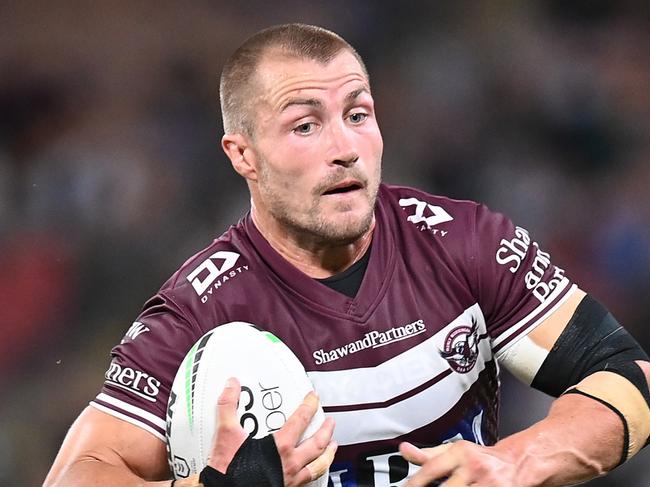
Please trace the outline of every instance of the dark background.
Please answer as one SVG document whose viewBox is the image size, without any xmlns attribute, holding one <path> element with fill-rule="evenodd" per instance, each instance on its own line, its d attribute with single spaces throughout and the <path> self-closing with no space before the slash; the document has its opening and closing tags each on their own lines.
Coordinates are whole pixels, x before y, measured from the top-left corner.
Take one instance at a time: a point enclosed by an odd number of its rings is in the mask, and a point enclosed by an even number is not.
<svg viewBox="0 0 650 487">
<path fill-rule="evenodd" d="M 24 1 L 0 1 L 0 402 L 0 485 L 40 485 L 70 423 L 100 388 L 111 346 L 120 340 L 144 302 L 185 259 L 221 233 L 244 212 L 248 204 L 246 189 L 218 147 L 222 131 L 218 101 L 218 80 L 225 58 L 250 34 L 271 24 L 297 20 L 335 29 L 355 46 L 367 61 L 385 141 L 384 180 L 413 185 L 435 193 L 483 201 L 526 227 L 567 274 L 605 303 L 646 348 L 650 348 L 650 161 L 650 3 L 643 1 L 605 0 L 577 1 L 283 1 Z M 543 416 L 549 400 L 504 378 L 502 428 L 505 435 Z M 649 486 L 650 478 L 647 450 L 612 476 L 590 486 Z"/>
</svg>

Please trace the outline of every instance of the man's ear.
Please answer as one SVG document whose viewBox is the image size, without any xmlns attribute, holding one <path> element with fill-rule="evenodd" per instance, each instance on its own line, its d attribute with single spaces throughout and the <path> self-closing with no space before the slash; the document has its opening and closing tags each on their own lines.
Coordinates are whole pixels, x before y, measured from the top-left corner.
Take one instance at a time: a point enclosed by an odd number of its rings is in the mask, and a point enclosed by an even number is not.
<svg viewBox="0 0 650 487">
<path fill-rule="evenodd" d="M 229 158 L 235 171 L 249 181 L 257 181 L 257 167 L 256 154 L 247 137 L 242 134 L 227 134 L 222 137 L 221 145 L 224 151 Z"/>
</svg>

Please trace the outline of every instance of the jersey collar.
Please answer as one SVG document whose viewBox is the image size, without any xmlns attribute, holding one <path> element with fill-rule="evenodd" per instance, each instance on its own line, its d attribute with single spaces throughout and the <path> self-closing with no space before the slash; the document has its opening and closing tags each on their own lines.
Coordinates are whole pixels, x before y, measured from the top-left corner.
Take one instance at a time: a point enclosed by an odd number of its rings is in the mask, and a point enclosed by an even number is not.
<svg viewBox="0 0 650 487">
<path fill-rule="evenodd" d="M 388 202 L 385 194 L 387 189 L 381 184 L 375 208 L 375 226 L 368 267 L 356 296 L 351 298 L 332 289 L 305 274 L 282 257 L 268 242 L 253 223 L 250 213 L 244 219 L 244 229 L 258 257 L 269 269 L 271 274 L 278 284 L 316 309 L 331 314 L 343 315 L 347 319 L 356 318 L 362 321 L 371 313 L 384 295 L 394 268 L 395 258 L 395 244 L 391 231 L 385 206 Z"/>
</svg>

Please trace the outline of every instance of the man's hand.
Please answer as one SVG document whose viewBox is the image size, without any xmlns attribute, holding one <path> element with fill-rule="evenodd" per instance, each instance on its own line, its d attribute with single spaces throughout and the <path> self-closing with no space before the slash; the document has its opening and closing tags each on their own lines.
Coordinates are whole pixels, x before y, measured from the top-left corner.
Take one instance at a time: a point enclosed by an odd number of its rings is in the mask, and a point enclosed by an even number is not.
<svg viewBox="0 0 650 487">
<path fill-rule="evenodd" d="M 326 419 L 322 426 L 310 437 L 298 445 L 299 439 L 306 429 L 317 410 L 319 402 L 315 393 L 309 393 L 298 408 L 288 419 L 281 429 L 274 433 L 274 440 L 282 462 L 284 485 L 288 487 L 303 485 L 321 476 L 332 463 L 337 446 L 332 440 L 334 421 L 330 418 Z M 226 473 L 228 467 L 248 435 L 240 425 L 237 415 L 237 406 L 241 390 L 240 382 L 232 378 L 227 381 L 226 386 L 218 401 L 218 424 L 208 465 L 222 473 Z"/>
<path fill-rule="evenodd" d="M 406 487 L 416 487 L 427 486 L 431 481 L 448 478 L 442 485 L 446 487 L 518 487 L 516 476 L 516 466 L 509 460 L 504 452 L 491 447 L 485 447 L 463 440 L 452 443 L 446 444 L 431 448 L 420 449 L 409 443 L 401 443 L 399 449 L 403 457 L 410 462 L 423 467 L 407 482 Z"/>
<path fill-rule="evenodd" d="M 237 407 L 241 391 L 241 387 L 239 383 L 236 379 L 229 379 L 218 400 L 217 406 L 218 426 L 214 436 L 212 450 L 207 464 L 222 473 L 226 473 L 227 468 L 238 450 L 248 436 L 245 430 L 241 426 L 237 417 Z"/>
</svg>

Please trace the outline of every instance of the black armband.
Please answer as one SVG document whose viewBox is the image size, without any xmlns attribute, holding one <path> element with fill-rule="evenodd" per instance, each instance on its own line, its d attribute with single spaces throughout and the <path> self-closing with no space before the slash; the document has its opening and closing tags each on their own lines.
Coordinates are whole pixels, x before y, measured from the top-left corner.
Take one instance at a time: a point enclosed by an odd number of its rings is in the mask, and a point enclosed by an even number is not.
<svg viewBox="0 0 650 487">
<path fill-rule="evenodd" d="M 620 463 L 624 462 L 647 444 L 650 433 L 650 392 L 645 375 L 635 361 L 649 361 L 648 355 L 633 338 L 599 302 L 587 295 L 582 301 L 540 368 L 531 385 L 540 390 L 556 397 L 562 394 L 577 393 L 595 400 L 608 407 L 621 418 L 624 428 L 624 445 Z"/>
<path fill-rule="evenodd" d="M 199 477 L 200 482 L 206 487 L 246 487 L 250 486 L 269 487 L 284 487 L 284 479 L 281 459 L 276 447 L 273 435 L 269 435 L 261 439 L 255 439 L 248 437 L 240 447 L 224 474 L 209 466 L 204 468 Z"/>
<path fill-rule="evenodd" d="M 626 378 L 638 388 L 650 406 L 650 391 L 642 370 L 634 361 L 639 360 L 650 361 L 646 353 L 635 340 L 599 302 L 588 294 L 578 306 L 567 326 L 557 340 L 535 377 L 531 386 L 552 396 L 557 397 L 592 373 L 605 370 L 619 374 Z"/>
</svg>

